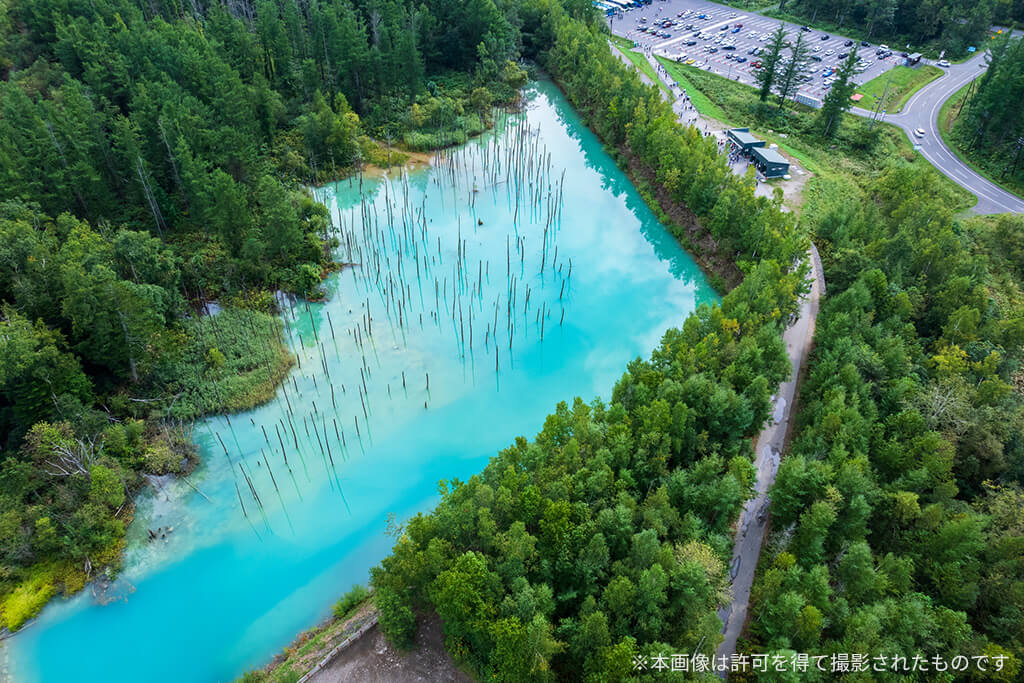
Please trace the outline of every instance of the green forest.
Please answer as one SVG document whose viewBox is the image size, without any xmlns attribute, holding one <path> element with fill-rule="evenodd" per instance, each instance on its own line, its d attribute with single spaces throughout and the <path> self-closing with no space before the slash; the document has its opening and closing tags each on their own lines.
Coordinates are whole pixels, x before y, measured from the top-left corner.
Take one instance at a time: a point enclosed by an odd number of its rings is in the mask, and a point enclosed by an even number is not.
<svg viewBox="0 0 1024 683">
<path fill-rule="evenodd" d="M 420 610 L 435 610 L 444 620 L 448 648 L 479 680 L 633 680 L 633 657 L 671 652 L 713 654 L 718 638 L 733 524 L 752 489 L 750 439 L 767 417 L 765 398 L 789 372 L 780 342 L 781 320 L 794 307 L 804 274 L 783 269 L 806 247 L 806 229 L 822 249 L 829 295 L 821 316 L 795 439 L 772 491 L 772 531 L 752 595 L 751 626 L 740 651 L 775 654 L 852 652 L 1003 657 L 1003 669 L 985 680 L 1017 680 L 1024 654 L 1024 420 L 1019 371 L 1024 343 L 1023 263 L 1019 252 L 1024 222 L 1019 216 L 967 220 L 953 216 L 962 196 L 937 178 L 937 171 L 891 150 L 875 175 L 833 174 L 811 189 L 799 231 L 776 206 L 756 212 L 750 187 L 716 175 L 715 159 L 694 129 L 681 128 L 655 88 L 642 86 L 636 73 L 609 55 L 603 31 L 552 9 L 549 47 L 540 59 L 654 202 L 686 204 L 746 273 L 717 307 L 702 307 L 677 330 L 669 330 L 651 358 L 632 362 L 607 401 L 560 403 L 534 440 L 518 439 L 468 482 L 444 482 L 439 508 L 407 522 L 391 555 L 372 574 L 381 627 L 396 643 L 411 644 Z M 825 148 L 838 126 L 841 110 L 812 119 L 806 140 Z M 878 135 L 858 141 L 859 153 L 886 140 Z"/>
<path fill-rule="evenodd" d="M 963 156 L 982 169 L 989 177 L 1019 194 L 1024 188 L 1024 121 L 1016 105 L 1024 95 L 1024 83 L 1019 75 L 1024 71 L 1024 39 L 1014 38 L 1006 32 L 993 44 L 988 70 L 968 86 L 963 99 L 954 112 L 955 120 L 950 139 Z"/>
<path fill-rule="evenodd" d="M 463 142 L 489 125 L 493 106 L 513 101 L 527 74 L 510 59 L 519 53 L 513 15 L 488 0 L 457 2 L 208 3 L 17 0 L 0 5 L 0 377 L 0 627 L 17 628 L 58 590 L 72 592 L 103 567 L 116 565 L 133 497 L 147 474 L 186 473 L 196 464 L 187 421 L 200 415 L 243 409 L 269 399 L 294 362 L 282 341 L 276 292 L 317 299 L 323 276 L 333 268 L 326 207 L 312 200 L 305 186 L 405 160 L 407 153 Z M 209 300 L 224 310 L 216 316 L 198 315 Z"/>
<path fill-rule="evenodd" d="M 669 652 L 713 654 L 722 628 L 717 609 L 730 601 L 729 564 L 735 521 L 753 491 L 752 439 L 772 413 L 772 394 L 791 373 L 782 333 L 806 289 L 810 240 L 822 251 L 827 286 L 793 440 L 774 486 L 769 538 L 756 579 L 744 652 L 845 652 L 1004 655 L 1004 670 L 976 680 L 1018 680 L 1024 670 L 1024 293 L 1024 220 L 1019 216 L 965 218 L 953 212 L 963 199 L 911 156 L 892 151 L 871 175 L 823 177 L 810 186 L 799 217 L 783 209 L 781 195 L 754 197 L 753 176 L 736 177 L 711 140 L 679 123 L 670 105 L 609 51 L 607 31 L 587 0 L 337 0 L 326 2 L 133 3 L 128 0 L 8 0 L 0 8 L 0 625 L 16 630 L 58 591 L 72 592 L 119 560 L 133 497 L 149 475 L 188 473 L 196 462 L 188 425 L 195 416 L 247 408 L 268 399 L 292 365 L 277 316 L 281 296 L 321 297 L 321 280 L 334 268 L 327 210 L 309 196 L 307 186 L 405 161 L 412 153 L 464 142 L 490 125 L 493 107 L 515 104 L 531 63 L 550 73 L 680 242 L 699 253 L 729 290 L 717 306 L 704 305 L 664 336 L 649 358 L 631 361 L 607 398 L 558 403 L 534 439 L 518 438 L 469 481 L 443 481 L 438 508 L 404 521 L 391 554 L 371 571 L 380 628 L 400 648 L 413 644 L 419 614 L 437 612 L 453 659 L 482 681 L 632 681 L 634 657 Z M 964 7 L 872 3 L 827 11 L 870 32 L 962 51 L 995 18 L 1019 16 L 1020 7 L 981 3 Z M 1020 117 L 998 97 L 1020 81 L 1021 42 L 999 46 L 956 135 L 992 156 L 1011 160 Z M 887 138 L 848 121 L 839 97 L 805 128 L 822 149 L 880 155 Z M 816 17 L 821 8 L 799 1 L 784 9 Z M 209 301 L 222 309 L 216 316 L 199 315 Z"/>
</svg>

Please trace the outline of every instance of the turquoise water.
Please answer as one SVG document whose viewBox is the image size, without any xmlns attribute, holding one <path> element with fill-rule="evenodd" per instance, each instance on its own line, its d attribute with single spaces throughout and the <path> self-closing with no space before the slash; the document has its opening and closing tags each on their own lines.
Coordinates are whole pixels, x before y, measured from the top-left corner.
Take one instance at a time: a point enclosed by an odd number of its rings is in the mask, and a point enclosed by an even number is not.
<svg viewBox="0 0 1024 683">
<path fill-rule="evenodd" d="M 5 643 L 15 681 L 225 681 L 265 662 L 297 634 L 326 615 L 332 603 L 388 552 L 392 539 L 384 533 L 390 514 L 400 521 L 437 503 L 439 479 L 468 478 L 518 435 L 533 436 L 558 401 L 607 395 L 629 359 L 649 354 L 666 328 L 680 323 L 699 303 L 715 299 L 698 268 L 651 214 L 631 185 L 551 83 L 533 85 L 527 111 L 506 121 L 499 131 L 440 159 L 429 169 L 373 180 L 345 182 L 318 190 L 337 226 L 338 258 L 358 263 L 328 279 L 326 303 L 290 306 L 285 316 L 292 345 L 301 362 L 273 401 L 251 412 L 197 422 L 193 435 L 204 459 L 189 481 L 162 481 L 139 498 L 124 570 L 112 584 L 50 605 L 33 625 Z M 166 538 L 149 542 L 146 529 L 169 528 Z"/>
</svg>

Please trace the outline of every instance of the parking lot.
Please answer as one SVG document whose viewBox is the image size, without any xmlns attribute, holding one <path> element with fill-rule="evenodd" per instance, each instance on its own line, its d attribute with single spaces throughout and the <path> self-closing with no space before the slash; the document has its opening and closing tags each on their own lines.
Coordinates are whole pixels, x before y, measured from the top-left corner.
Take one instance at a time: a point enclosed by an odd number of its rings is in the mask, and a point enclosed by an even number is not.
<svg viewBox="0 0 1024 683">
<path fill-rule="evenodd" d="M 706 69 L 731 79 L 754 85 L 755 64 L 760 57 L 753 51 L 767 47 L 770 34 L 778 28 L 779 20 L 702 0 L 656 0 L 650 5 L 626 10 L 608 19 L 612 32 L 635 42 L 649 52 Z M 804 32 L 810 55 L 805 73 L 811 78 L 800 84 L 799 93 L 820 99 L 826 94 L 829 86 L 829 73 L 842 62 L 840 55 L 856 49 L 866 67 L 853 79 L 859 84 L 869 81 L 904 61 L 902 50 L 893 45 L 891 56 L 880 59 L 877 54 L 878 46 L 873 44 L 865 45 L 843 36 L 813 30 Z M 782 22 L 786 27 L 788 39 L 794 43 L 801 30 L 801 26 Z M 673 25 L 666 27 L 654 25 L 670 19 Z M 788 56 L 791 50 L 783 49 L 783 55 Z M 641 31 L 640 27 L 649 27 L 649 32 Z"/>
</svg>

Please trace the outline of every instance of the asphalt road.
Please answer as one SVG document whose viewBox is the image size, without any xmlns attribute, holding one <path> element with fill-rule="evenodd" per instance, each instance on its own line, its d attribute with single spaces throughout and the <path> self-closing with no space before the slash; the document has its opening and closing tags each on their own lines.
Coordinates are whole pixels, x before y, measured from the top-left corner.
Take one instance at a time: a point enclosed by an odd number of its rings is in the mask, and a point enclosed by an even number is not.
<svg viewBox="0 0 1024 683">
<path fill-rule="evenodd" d="M 763 35 L 774 30 L 780 22 L 776 19 L 703 0 L 657 0 L 651 5 L 626 11 L 621 16 L 608 19 L 612 32 L 635 41 L 645 52 L 663 55 L 673 59 L 694 60 L 693 65 L 749 85 L 754 85 L 752 62 L 758 57 L 748 54 L 752 48 L 764 46 Z M 946 73 L 917 92 L 907 103 L 900 114 L 884 114 L 880 118 L 903 129 L 920 153 L 941 172 L 978 198 L 972 212 L 982 214 L 1011 212 L 1024 214 L 1024 200 L 1003 189 L 971 169 L 944 143 L 938 128 L 938 116 L 943 103 L 964 85 L 981 74 L 986 65 L 984 53 L 978 53 L 968 61 L 943 68 Z M 815 55 L 821 57 L 822 62 L 813 62 L 812 79 L 801 86 L 800 93 L 821 99 L 828 90 L 823 81 L 825 70 L 838 64 L 838 55 L 851 48 L 844 46 L 849 38 L 832 34 L 824 41 L 822 31 L 805 32 Z M 855 41 L 853 46 L 872 66 L 854 79 L 858 83 L 868 82 L 904 60 L 898 55 L 901 46 L 891 46 L 897 53 L 884 61 L 876 59 L 876 44 L 864 47 Z M 670 34 L 669 39 L 640 32 L 637 27 L 667 18 L 685 26 L 693 23 L 694 29 L 672 27 L 658 30 Z M 735 41 L 737 50 L 725 51 L 716 41 L 721 36 Z M 799 26 L 783 22 L 791 39 L 800 31 Z M 853 108 L 852 113 L 869 118 L 873 114 L 865 109 Z M 692 35 L 698 28 L 711 39 L 699 38 Z M 735 57 L 746 57 L 746 62 L 736 63 Z M 707 50 L 712 46 L 720 48 L 714 54 Z M 733 34 L 737 24 L 742 24 L 740 31 Z M 917 128 L 924 131 L 923 137 L 916 134 Z M 705 14 L 707 19 L 698 19 L 698 14 Z"/>
<path fill-rule="evenodd" d="M 938 116 L 944 102 L 966 84 L 981 75 L 986 65 L 984 53 L 979 53 L 966 62 L 945 69 L 946 73 L 917 92 L 907 103 L 900 114 L 887 114 L 882 117 L 885 121 L 898 126 L 904 130 L 924 157 L 946 176 L 975 195 L 979 201 L 972 209 L 975 213 L 984 214 L 1011 212 L 1024 214 L 1024 200 L 1008 192 L 977 173 L 963 162 L 944 142 L 938 129 Z M 852 112 L 862 116 L 870 116 L 871 112 L 856 107 Z M 924 137 L 919 136 L 914 132 L 919 128 L 925 131 Z"/>
</svg>

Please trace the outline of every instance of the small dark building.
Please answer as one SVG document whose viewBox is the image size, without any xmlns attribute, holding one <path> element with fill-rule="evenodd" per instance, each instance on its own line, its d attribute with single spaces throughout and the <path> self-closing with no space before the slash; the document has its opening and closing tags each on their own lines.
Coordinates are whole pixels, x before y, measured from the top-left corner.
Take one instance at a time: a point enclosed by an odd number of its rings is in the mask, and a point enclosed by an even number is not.
<svg viewBox="0 0 1024 683">
<path fill-rule="evenodd" d="M 736 145 L 742 152 L 749 153 L 752 148 L 759 147 L 764 147 L 765 143 L 749 133 L 749 128 L 736 128 L 728 130 L 727 135 L 730 142 Z"/>
<path fill-rule="evenodd" d="M 733 144 L 745 155 L 750 157 L 756 168 L 767 178 L 781 177 L 789 173 L 789 163 L 777 150 L 766 147 L 765 141 L 758 139 L 750 133 L 748 128 L 735 128 L 727 131 L 727 139 Z"/>
<path fill-rule="evenodd" d="M 782 177 L 789 172 L 789 163 L 777 150 L 764 147 L 752 148 L 751 153 L 755 166 L 763 173 L 766 178 Z"/>
</svg>

